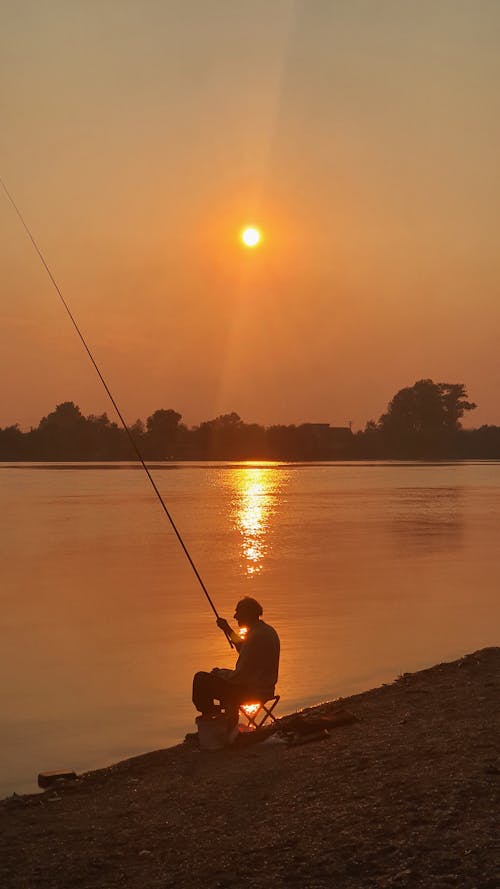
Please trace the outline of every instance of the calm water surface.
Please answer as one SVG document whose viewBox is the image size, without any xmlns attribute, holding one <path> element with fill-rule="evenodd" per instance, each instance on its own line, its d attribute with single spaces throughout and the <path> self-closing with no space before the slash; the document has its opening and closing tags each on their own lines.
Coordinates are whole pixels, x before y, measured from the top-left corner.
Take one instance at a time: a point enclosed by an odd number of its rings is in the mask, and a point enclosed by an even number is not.
<svg viewBox="0 0 500 889">
<path fill-rule="evenodd" d="M 153 473 L 220 613 L 231 619 L 236 599 L 248 593 L 263 601 L 266 619 L 279 630 L 283 646 L 279 688 L 282 711 L 366 689 L 398 675 L 498 642 L 499 606 L 500 463 L 448 464 L 159 464 Z M 90 769 L 131 755 L 176 743 L 194 726 L 190 690 L 193 671 L 232 665 L 234 658 L 142 471 L 130 465 L 0 465 L 1 608 L 0 613 L 0 795 L 33 790 L 38 771 L 54 768 Z"/>
</svg>

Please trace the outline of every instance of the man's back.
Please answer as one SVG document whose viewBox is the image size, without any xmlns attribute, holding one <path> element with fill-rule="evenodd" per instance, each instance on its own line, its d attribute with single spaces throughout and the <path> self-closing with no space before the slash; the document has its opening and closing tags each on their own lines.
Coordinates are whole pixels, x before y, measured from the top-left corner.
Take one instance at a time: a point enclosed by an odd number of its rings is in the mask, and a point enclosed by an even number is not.
<svg viewBox="0 0 500 889">
<path fill-rule="evenodd" d="M 242 646 L 233 676 L 235 681 L 246 685 L 259 696 L 268 698 L 274 694 L 274 688 L 278 678 L 278 674 L 280 650 L 280 641 L 275 629 L 260 619 L 256 624 L 249 629 L 247 636 Z"/>
</svg>

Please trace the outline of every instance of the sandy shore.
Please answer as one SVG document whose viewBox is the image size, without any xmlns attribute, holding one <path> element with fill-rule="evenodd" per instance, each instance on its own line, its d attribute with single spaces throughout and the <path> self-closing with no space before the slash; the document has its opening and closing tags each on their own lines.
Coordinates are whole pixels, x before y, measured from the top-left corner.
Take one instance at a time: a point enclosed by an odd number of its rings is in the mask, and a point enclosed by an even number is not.
<svg viewBox="0 0 500 889">
<path fill-rule="evenodd" d="M 4 889 L 95 889 L 192 889 L 200 887 L 299 887 L 303 889 L 387 887 L 490 889 L 499 885 L 499 752 L 500 648 L 482 650 L 456 661 L 402 677 L 392 683 L 342 701 L 358 720 L 332 729 L 327 739 L 294 748 L 270 742 L 243 749 L 204 753 L 187 744 L 133 758 L 44 793 L 0 801 L 0 886 Z"/>
</svg>

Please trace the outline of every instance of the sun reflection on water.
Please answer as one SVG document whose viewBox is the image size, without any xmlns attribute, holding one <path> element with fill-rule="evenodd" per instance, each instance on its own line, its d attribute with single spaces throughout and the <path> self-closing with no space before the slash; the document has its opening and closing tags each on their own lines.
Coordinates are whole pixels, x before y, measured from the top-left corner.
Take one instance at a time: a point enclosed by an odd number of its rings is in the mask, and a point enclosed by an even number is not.
<svg viewBox="0 0 500 889">
<path fill-rule="evenodd" d="M 235 485 L 235 522 L 242 538 L 241 547 L 246 575 L 252 576 L 261 572 L 265 558 L 269 551 L 269 543 L 268 536 L 270 520 L 275 510 L 275 503 L 280 484 L 280 471 L 273 465 L 261 465 L 249 464 L 243 468 L 236 470 L 233 477 Z"/>
</svg>

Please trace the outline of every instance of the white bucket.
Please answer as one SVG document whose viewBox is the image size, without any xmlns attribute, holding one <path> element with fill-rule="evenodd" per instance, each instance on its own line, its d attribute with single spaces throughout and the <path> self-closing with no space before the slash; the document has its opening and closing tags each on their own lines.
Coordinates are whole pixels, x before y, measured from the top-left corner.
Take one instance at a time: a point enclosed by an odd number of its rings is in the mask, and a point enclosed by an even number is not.
<svg viewBox="0 0 500 889">
<path fill-rule="evenodd" d="M 225 716 L 207 717 L 200 716 L 196 718 L 196 723 L 198 730 L 199 747 L 203 750 L 219 750 L 227 746 L 229 740 L 228 721 Z"/>
</svg>

